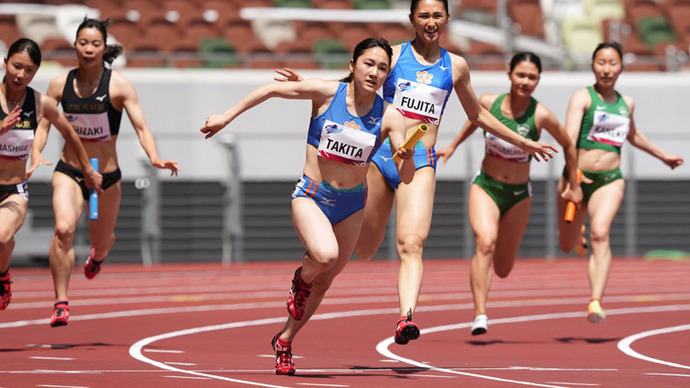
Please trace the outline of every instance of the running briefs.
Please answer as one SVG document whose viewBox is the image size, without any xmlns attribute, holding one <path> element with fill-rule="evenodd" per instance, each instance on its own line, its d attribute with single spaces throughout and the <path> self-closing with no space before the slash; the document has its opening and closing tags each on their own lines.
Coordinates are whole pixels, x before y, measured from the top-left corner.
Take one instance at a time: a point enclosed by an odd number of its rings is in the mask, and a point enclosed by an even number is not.
<svg viewBox="0 0 690 388">
<path fill-rule="evenodd" d="M 583 203 L 587 204 L 593 193 L 600 188 L 619 179 L 623 179 L 620 168 L 610 170 L 594 172 L 591 171 L 581 170 L 584 176 L 592 180 L 592 183 L 581 182 L 580 186 L 583 192 Z M 568 172 L 564 169 L 562 176 L 567 180 L 569 176 Z"/>
<path fill-rule="evenodd" d="M 83 172 L 79 169 L 61 160 L 60 159 L 55 169 L 56 172 L 60 172 L 72 178 L 79 186 L 81 190 L 83 198 L 86 200 L 89 198 L 90 190 L 86 187 Z M 121 171 L 118 167 L 115 171 L 108 173 L 102 173 L 103 180 L 102 181 L 102 189 L 105 190 L 118 182 L 121 178 Z"/>
<path fill-rule="evenodd" d="M 473 183 L 480 187 L 492 198 L 499 208 L 501 216 L 503 215 L 516 204 L 525 199 L 532 196 L 532 189 L 531 182 L 527 182 L 519 184 L 509 184 L 501 182 L 493 178 L 480 169 L 473 179 Z"/>
<path fill-rule="evenodd" d="M 395 162 L 393 160 L 393 155 L 390 148 L 390 142 L 387 138 L 381 146 L 372 160 L 372 163 L 375 164 L 390 187 L 395 191 L 401 182 Z M 434 146 L 425 148 L 421 140 L 415 146 L 415 153 L 413 157 L 415 164 L 415 170 L 428 166 L 436 169 L 437 163 L 437 156 Z"/>
<path fill-rule="evenodd" d="M 292 199 L 303 197 L 311 198 L 328 218 L 332 225 L 339 223 L 358 211 L 364 208 L 366 202 L 367 192 L 366 186 L 362 184 L 350 189 L 339 189 L 334 187 L 323 181 L 319 183 L 304 175 L 303 175 L 296 185 L 292 195 Z"/>
<path fill-rule="evenodd" d="M 19 194 L 28 201 L 29 199 L 28 184 L 27 186 L 26 180 L 22 182 L 17 184 L 5 185 L 0 185 L 0 202 L 4 201 L 7 198 L 11 195 L 15 194 Z"/>
</svg>

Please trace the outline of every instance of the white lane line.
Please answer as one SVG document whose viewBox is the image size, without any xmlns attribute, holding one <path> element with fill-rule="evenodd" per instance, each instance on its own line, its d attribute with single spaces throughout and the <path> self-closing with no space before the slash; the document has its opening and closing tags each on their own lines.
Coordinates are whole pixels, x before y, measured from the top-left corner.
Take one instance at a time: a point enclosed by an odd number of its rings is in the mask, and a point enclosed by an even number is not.
<svg viewBox="0 0 690 388">
<path fill-rule="evenodd" d="M 47 360 L 66 361 L 70 361 L 75 360 L 75 358 L 61 357 L 55 357 L 37 356 L 31 356 L 30 359 L 43 360 Z"/>
<path fill-rule="evenodd" d="M 38 383 L 37 387 L 56 388 L 88 388 L 90 387 L 82 386 L 75 386 L 57 385 L 39 384 Z"/>
<path fill-rule="evenodd" d="M 172 362 L 166 361 L 165 364 L 170 365 L 188 366 L 193 366 L 197 365 L 196 363 L 192 363 L 176 362 Z"/>
<path fill-rule="evenodd" d="M 681 325 L 679 326 L 651 330 L 639 333 L 627 337 L 618 342 L 618 349 L 628 356 L 650 362 L 683 369 L 690 369 L 690 366 L 666 361 L 643 355 L 635 351 L 630 346 L 636 341 L 647 337 L 670 333 L 681 331 L 686 331 L 690 330 L 690 325 Z"/>
<path fill-rule="evenodd" d="M 580 383 L 563 382 L 546 382 L 544 383 L 551 384 L 562 384 L 574 386 L 600 386 L 601 384 Z"/>
<path fill-rule="evenodd" d="M 379 353 L 385 357 L 401 361 L 410 365 L 429 368 L 429 369 L 453 374 L 457 374 L 491 380 L 538 387 L 557 388 L 568 388 L 563 386 L 557 385 L 542 384 L 494 377 L 459 371 L 447 368 L 441 368 L 422 363 L 415 360 L 405 358 L 396 354 L 389 350 L 389 346 L 395 342 L 392 336 L 378 343 L 376 348 Z M 587 314 L 584 312 L 571 312 L 567 313 L 555 313 L 496 319 L 492 320 L 492 325 L 553 319 L 576 318 L 583 317 Z M 690 310 L 690 305 L 669 305 L 667 306 L 655 306 L 639 308 L 624 308 L 607 310 L 607 314 L 612 315 L 620 314 L 653 313 L 664 311 L 681 311 Z M 466 322 L 457 324 L 445 325 L 421 330 L 421 334 L 461 329 L 470 327 L 473 322 Z"/>
<path fill-rule="evenodd" d="M 163 375 L 165 376 L 160 376 L 166 378 L 183 379 L 187 379 L 206 380 L 211 380 L 210 378 L 193 376 L 181 376 Z"/>
<path fill-rule="evenodd" d="M 156 349 L 146 349 L 143 351 L 153 353 L 166 353 L 181 354 L 186 352 L 184 351 L 178 350 L 174 350 Z"/>
<path fill-rule="evenodd" d="M 308 386 L 327 387 L 349 387 L 350 385 L 334 384 L 330 384 L 310 383 L 296 383 L 296 385 L 304 386 Z"/>
<path fill-rule="evenodd" d="M 664 373 L 653 373 L 649 372 L 644 374 L 649 375 L 667 376 L 678 377 L 689 377 L 690 379 L 690 374 L 682 374 Z"/>
</svg>

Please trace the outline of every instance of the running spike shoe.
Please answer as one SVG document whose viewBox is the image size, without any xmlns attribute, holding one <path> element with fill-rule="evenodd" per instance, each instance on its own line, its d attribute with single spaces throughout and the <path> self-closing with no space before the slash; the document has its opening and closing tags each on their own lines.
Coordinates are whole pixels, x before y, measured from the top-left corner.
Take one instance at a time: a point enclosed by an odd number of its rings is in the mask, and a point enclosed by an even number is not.
<svg viewBox="0 0 690 388">
<path fill-rule="evenodd" d="M 299 267 L 295 272 L 292 282 L 287 301 L 287 309 L 289 313 L 297 322 L 303 318 L 307 300 L 310 295 L 312 284 L 305 283 L 301 278 L 300 274 L 303 267 Z"/>
</svg>

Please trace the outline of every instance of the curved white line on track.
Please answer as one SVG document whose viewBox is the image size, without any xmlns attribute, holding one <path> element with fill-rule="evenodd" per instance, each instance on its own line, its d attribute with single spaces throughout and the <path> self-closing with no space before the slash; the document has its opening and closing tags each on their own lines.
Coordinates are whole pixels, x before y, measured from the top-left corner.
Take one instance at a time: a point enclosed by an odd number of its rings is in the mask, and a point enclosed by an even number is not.
<svg viewBox="0 0 690 388">
<path fill-rule="evenodd" d="M 392 336 L 378 343 L 376 348 L 379 353 L 385 357 L 391 358 L 410 365 L 427 368 L 441 372 L 468 376 L 503 382 L 539 387 L 560 388 L 567 388 L 569 387 L 541 384 L 515 380 L 505 379 L 465 372 L 456 371 L 451 369 L 435 367 L 429 364 L 405 358 L 392 352 L 387 348 L 395 342 Z M 568 313 L 557 313 L 533 315 L 517 317 L 496 319 L 491 320 L 491 325 L 501 324 L 542 320 L 572 318 L 587 316 L 585 312 L 570 312 Z M 677 311 L 690 310 L 690 305 L 669 305 L 667 306 L 657 306 L 642 308 L 626 308 L 607 310 L 607 314 L 611 315 L 635 313 L 650 313 L 664 311 Z M 467 323 L 463 323 L 440 326 L 421 330 L 421 334 L 433 333 L 471 327 L 471 322 Z"/>
<path fill-rule="evenodd" d="M 181 369 L 150 359 L 142 354 L 142 348 L 157 341 L 181 336 L 213 331 L 244 327 L 264 325 L 284 322 L 286 317 L 277 317 L 251 321 L 237 322 L 194 328 L 161 334 L 143 339 L 132 345 L 129 352 L 132 357 L 140 361 L 159 368 L 185 374 L 205 377 L 256 386 L 288 388 L 250 381 L 239 380 L 205 373 Z M 376 348 L 379 353 L 392 359 L 427 369 L 436 371 L 516 384 L 550 388 L 569 388 L 566 387 L 511 380 L 435 367 L 427 364 L 401 357 L 389 351 L 387 347 L 393 343 L 393 337 L 389 338 L 379 343 Z M 586 317 L 586 312 L 570 312 L 568 313 L 556 313 L 497 319 L 491 321 L 492 325 L 499 324 L 555 319 Z M 683 311 L 690 310 L 690 305 L 668 305 L 640 308 L 626 308 L 607 310 L 608 315 L 640 313 L 649 313 L 667 311 Z M 345 312 L 338 312 L 314 315 L 311 320 L 341 319 L 344 317 L 363 316 L 382 314 L 390 314 L 392 309 L 370 309 Z M 471 323 L 462 323 L 435 327 L 422 330 L 423 334 L 471 327 Z M 437 306 L 420 307 L 417 311 L 430 311 L 447 310 L 449 305 Z"/>
<path fill-rule="evenodd" d="M 634 351 L 631 347 L 632 343 L 640 339 L 653 336 L 681 331 L 686 331 L 690 330 L 690 324 L 688 325 L 683 325 L 646 331 L 625 338 L 618 342 L 617 346 L 620 351 L 629 356 L 635 358 L 650 362 L 683 369 L 690 369 L 690 366 L 670 362 L 646 356 Z"/>
</svg>

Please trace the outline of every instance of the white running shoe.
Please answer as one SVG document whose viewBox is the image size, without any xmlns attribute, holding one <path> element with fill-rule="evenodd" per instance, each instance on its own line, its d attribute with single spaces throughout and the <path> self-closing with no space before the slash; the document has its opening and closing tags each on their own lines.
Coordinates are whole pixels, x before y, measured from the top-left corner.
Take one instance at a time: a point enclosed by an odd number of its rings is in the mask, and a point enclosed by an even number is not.
<svg viewBox="0 0 690 388">
<path fill-rule="evenodd" d="M 487 315 L 483 314 L 481 314 L 476 317 L 475 318 L 473 324 L 471 328 L 471 333 L 473 336 L 487 333 L 488 327 L 488 319 Z"/>
</svg>

